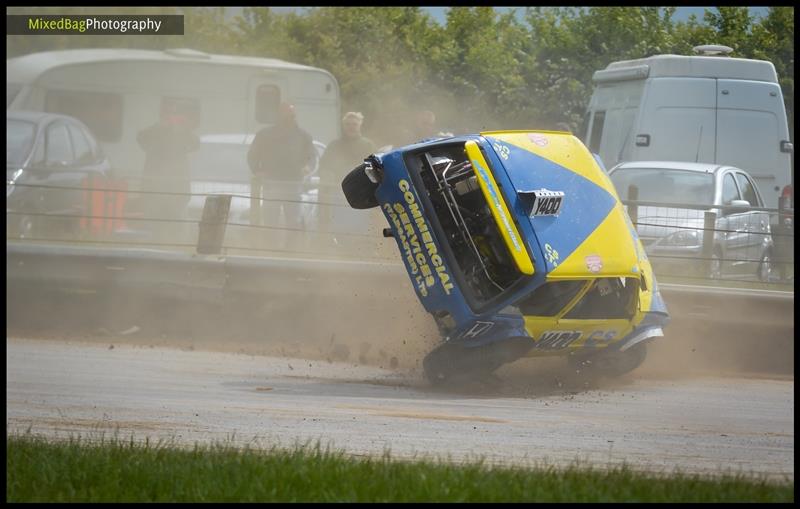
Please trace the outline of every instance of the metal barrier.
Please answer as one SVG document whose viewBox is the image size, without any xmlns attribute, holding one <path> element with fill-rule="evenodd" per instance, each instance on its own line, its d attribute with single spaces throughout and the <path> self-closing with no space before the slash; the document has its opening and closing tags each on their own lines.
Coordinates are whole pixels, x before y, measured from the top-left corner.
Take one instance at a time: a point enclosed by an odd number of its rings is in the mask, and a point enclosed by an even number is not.
<svg viewBox="0 0 800 509">
<path fill-rule="evenodd" d="M 247 337 L 254 345 L 276 336 L 305 344 L 329 344 L 334 335 L 356 344 L 382 338 L 386 344 L 399 344 L 425 334 L 436 336 L 435 324 L 416 299 L 404 268 L 399 264 L 255 257 L 229 257 L 137 249 L 80 247 L 8 242 L 7 247 L 7 320 L 11 328 L 21 323 L 65 331 L 101 325 L 120 332 L 134 325 L 146 329 L 149 337 L 189 334 L 193 337 Z M 793 373 L 794 325 L 794 292 L 719 288 L 659 283 L 659 288 L 672 317 L 663 344 L 719 359 L 723 366 L 743 366 L 783 373 Z M 67 325 L 57 320 L 73 320 Z"/>
</svg>

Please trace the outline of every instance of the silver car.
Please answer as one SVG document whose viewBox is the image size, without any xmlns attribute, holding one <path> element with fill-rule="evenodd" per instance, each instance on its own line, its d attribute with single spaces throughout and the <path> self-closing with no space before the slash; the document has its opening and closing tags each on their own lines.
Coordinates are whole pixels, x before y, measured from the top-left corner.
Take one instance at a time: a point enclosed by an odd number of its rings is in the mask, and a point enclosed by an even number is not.
<svg viewBox="0 0 800 509">
<path fill-rule="evenodd" d="M 687 258 L 701 259 L 704 233 L 705 212 L 715 212 L 714 236 L 709 275 L 714 278 L 745 274 L 752 275 L 763 281 L 770 280 L 773 267 L 773 241 L 770 229 L 770 212 L 758 209 L 764 207 L 764 202 L 752 177 L 746 171 L 731 166 L 685 162 L 661 161 L 639 161 L 619 164 L 608 172 L 622 201 L 634 200 L 632 186 L 638 190 L 637 227 L 640 238 L 655 267 L 677 266 L 685 268 Z"/>
</svg>

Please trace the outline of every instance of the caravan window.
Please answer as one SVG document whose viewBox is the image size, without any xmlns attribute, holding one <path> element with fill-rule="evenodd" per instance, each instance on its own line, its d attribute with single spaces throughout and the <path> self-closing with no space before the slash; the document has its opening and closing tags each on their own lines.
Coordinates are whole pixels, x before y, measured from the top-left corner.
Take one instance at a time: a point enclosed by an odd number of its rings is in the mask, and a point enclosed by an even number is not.
<svg viewBox="0 0 800 509">
<path fill-rule="evenodd" d="M 279 87 L 272 85 L 261 85 L 256 90 L 255 112 L 256 120 L 260 123 L 271 124 L 276 122 L 279 107 L 281 100 L 281 96 Z"/>
<path fill-rule="evenodd" d="M 98 140 L 109 142 L 115 142 L 120 140 L 122 132 L 122 120 L 123 112 L 121 95 L 109 93 L 86 91 L 54 90 L 48 90 L 45 99 L 45 111 L 67 115 L 77 118 L 84 122 Z"/>
<path fill-rule="evenodd" d="M 589 146 L 591 153 L 599 153 L 605 119 L 605 111 L 597 111 L 594 115 L 594 119 L 591 131 L 591 138 Z"/>
</svg>

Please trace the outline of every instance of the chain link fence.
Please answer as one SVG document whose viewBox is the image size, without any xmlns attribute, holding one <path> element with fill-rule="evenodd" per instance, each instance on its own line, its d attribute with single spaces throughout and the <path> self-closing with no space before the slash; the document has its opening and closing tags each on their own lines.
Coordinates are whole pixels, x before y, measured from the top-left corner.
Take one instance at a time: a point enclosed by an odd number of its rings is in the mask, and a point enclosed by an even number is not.
<svg viewBox="0 0 800 509">
<path fill-rule="evenodd" d="M 395 261 L 397 255 L 391 242 L 377 242 L 384 222 L 379 210 L 351 210 L 338 187 L 315 182 L 267 181 L 263 197 L 259 197 L 261 217 L 251 217 L 250 182 L 231 180 L 191 181 L 189 193 L 167 190 L 175 188 L 169 179 L 145 184 L 139 179 L 115 179 L 103 177 L 86 177 L 79 186 L 24 184 L 7 185 L 7 238 L 36 242 L 53 242 L 159 248 L 211 254 L 325 256 Z M 700 284 L 724 281 L 756 282 L 772 285 L 794 285 L 794 212 L 792 208 L 714 207 L 687 204 L 623 200 L 657 276 L 685 280 Z"/>
<path fill-rule="evenodd" d="M 727 281 L 752 282 L 774 285 L 793 285 L 794 271 L 794 210 L 784 207 L 777 209 L 738 206 L 716 207 L 689 204 L 622 200 L 658 277 L 691 280 L 697 283 Z"/>
</svg>

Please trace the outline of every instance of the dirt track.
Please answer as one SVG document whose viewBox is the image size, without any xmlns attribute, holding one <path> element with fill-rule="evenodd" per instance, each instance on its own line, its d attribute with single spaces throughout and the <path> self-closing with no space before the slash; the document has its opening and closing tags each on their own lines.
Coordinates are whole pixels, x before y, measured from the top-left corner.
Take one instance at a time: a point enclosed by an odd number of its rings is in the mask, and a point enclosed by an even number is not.
<svg viewBox="0 0 800 509">
<path fill-rule="evenodd" d="M 124 437 L 169 439 L 181 444 L 226 440 L 265 447 L 317 440 L 356 455 L 380 455 L 387 449 L 397 458 L 428 455 L 451 458 L 454 462 L 483 455 L 489 462 L 567 464 L 577 460 L 601 466 L 625 462 L 639 469 L 669 473 L 675 466 L 685 471 L 714 473 L 722 470 L 794 478 L 794 376 L 771 377 L 719 376 L 663 376 L 645 367 L 626 378 L 593 387 L 570 379 L 556 363 L 537 361 L 538 365 L 514 364 L 499 372 L 505 384 L 497 388 L 471 387 L 458 391 L 437 391 L 426 386 L 415 372 L 402 367 L 392 370 L 333 362 L 137 345 L 36 340 L 7 339 L 7 432 L 30 430 L 62 437 L 78 433 L 85 437 L 118 433 Z"/>
</svg>

